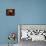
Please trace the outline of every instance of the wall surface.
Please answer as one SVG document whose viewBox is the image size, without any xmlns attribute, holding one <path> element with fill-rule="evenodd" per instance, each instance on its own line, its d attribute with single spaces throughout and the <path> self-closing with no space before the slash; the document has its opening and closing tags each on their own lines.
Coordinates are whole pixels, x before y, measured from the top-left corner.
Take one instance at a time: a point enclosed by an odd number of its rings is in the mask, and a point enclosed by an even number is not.
<svg viewBox="0 0 46 46">
<path fill-rule="evenodd" d="M 17 24 L 46 24 L 46 0 L 4 0 L 6 1 L 2 0 L 0 2 L 0 44 L 4 44 L 8 43 L 8 41 L 7 37 L 10 31 L 11 32 L 17 32 L 15 33 L 19 32 L 17 30 Z M 15 8 L 16 12 L 16 15 L 15 16 L 11 16 L 10 18 L 10 16 L 6 16 L 6 9 L 8 8 L 12 8 L 10 7 Z M 17 39 L 16 42 L 17 44 Z"/>
</svg>

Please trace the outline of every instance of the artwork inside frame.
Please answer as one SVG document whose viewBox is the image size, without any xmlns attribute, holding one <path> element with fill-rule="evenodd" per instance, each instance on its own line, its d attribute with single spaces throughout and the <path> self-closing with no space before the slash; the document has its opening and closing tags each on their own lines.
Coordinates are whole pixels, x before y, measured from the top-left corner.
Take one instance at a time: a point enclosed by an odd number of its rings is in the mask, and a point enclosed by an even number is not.
<svg viewBox="0 0 46 46">
<path fill-rule="evenodd" d="M 15 16 L 15 9 L 11 8 L 7 9 L 6 10 L 6 16 Z"/>
<path fill-rule="evenodd" d="M 41 24 L 21 24 L 17 26 L 21 29 L 18 29 L 18 31 L 20 31 L 20 37 L 19 39 L 21 40 L 25 40 L 38 41 L 46 41 L 46 25 L 44 24 L 39 25 Z M 18 32 L 18 33 L 19 33 L 19 32 Z"/>
</svg>

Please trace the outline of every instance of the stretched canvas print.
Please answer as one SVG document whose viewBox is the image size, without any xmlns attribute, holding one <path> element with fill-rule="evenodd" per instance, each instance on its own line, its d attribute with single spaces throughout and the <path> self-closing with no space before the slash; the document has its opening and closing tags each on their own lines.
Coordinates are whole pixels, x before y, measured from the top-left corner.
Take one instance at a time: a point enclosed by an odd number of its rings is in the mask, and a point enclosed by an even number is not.
<svg viewBox="0 0 46 46">
<path fill-rule="evenodd" d="M 6 15 L 9 16 L 14 16 L 15 14 L 15 9 L 6 9 Z"/>
<path fill-rule="evenodd" d="M 23 39 L 27 40 L 38 41 L 46 41 L 46 25 L 33 25 L 29 24 L 31 25 L 19 25 L 20 27 L 20 31 L 19 29 L 20 33 L 20 39 L 21 39 L 25 40 Z M 18 33 L 19 33 L 19 32 L 18 31 Z"/>
</svg>

